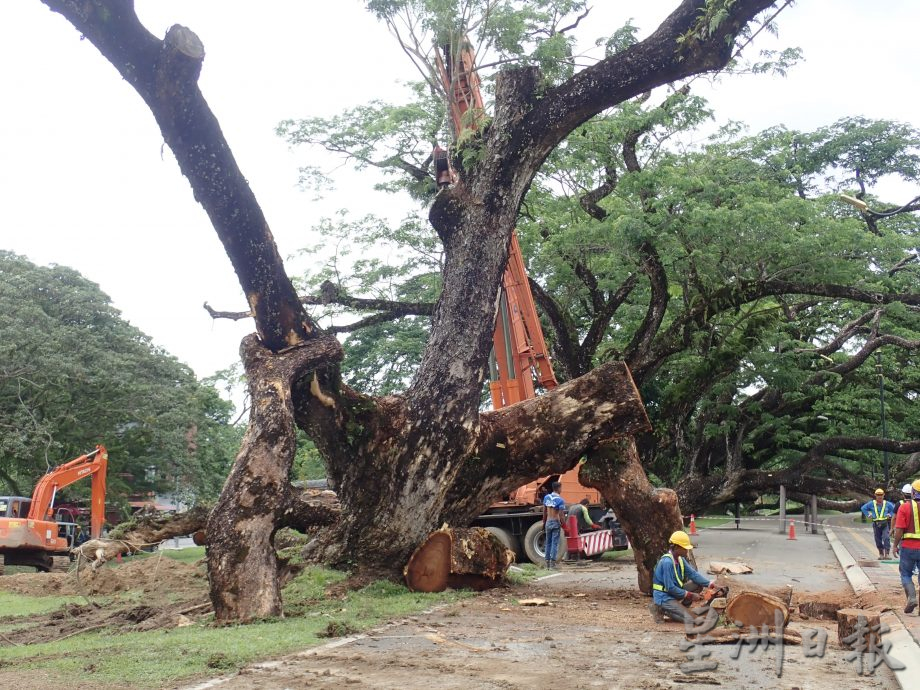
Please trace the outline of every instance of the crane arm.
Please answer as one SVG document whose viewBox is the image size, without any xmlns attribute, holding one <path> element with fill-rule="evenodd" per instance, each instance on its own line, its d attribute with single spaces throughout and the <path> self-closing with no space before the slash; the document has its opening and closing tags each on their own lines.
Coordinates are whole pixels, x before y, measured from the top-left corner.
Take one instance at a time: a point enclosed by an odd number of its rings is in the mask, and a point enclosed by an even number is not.
<svg viewBox="0 0 920 690">
<path fill-rule="evenodd" d="M 490 363 L 490 390 L 494 409 L 498 409 L 536 396 L 534 380 L 546 389 L 555 388 L 557 384 L 532 295 L 522 254 L 515 229 L 512 235 L 507 266 L 503 275 L 493 339 L 493 357 Z M 436 65 L 448 96 L 455 137 L 465 129 L 478 129 L 484 106 L 472 47 L 465 36 L 459 46 L 445 45 L 436 57 Z M 438 185 L 451 184 L 453 175 L 448 169 L 438 176 Z M 446 153 L 438 147 L 434 158 L 441 154 L 447 168 L 449 164 Z"/>
<path fill-rule="evenodd" d="M 91 538 L 99 538 L 104 520 L 107 464 L 107 450 L 99 444 L 93 451 L 61 465 L 52 470 L 41 478 L 35 487 L 28 516 L 28 520 L 50 520 L 53 514 L 53 503 L 58 490 L 90 475 L 92 481 L 91 488 Z"/>
</svg>

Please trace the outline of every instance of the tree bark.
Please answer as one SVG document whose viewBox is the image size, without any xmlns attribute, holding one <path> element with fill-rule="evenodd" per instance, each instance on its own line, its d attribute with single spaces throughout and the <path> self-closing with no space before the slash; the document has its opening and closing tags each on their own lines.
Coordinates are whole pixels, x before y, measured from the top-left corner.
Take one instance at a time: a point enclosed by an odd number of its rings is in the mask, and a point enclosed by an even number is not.
<svg viewBox="0 0 920 690">
<path fill-rule="evenodd" d="M 580 470 L 581 483 L 599 490 L 608 504 L 612 507 L 622 527 L 629 537 L 638 571 L 638 588 L 644 593 L 650 595 L 652 591 L 652 574 L 660 556 L 668 551 L 668 539 L 672 532 L 684 528 L 676 493 L 669 489 L 656 488 L 651 485 L 641 464 L 634 439 L 630 437 L 607 445 L 590 453 L 587 463 Z"/>
<path fill-rule="evenodd" d="M 211 598 L 217 621 L 249 620 L 282 614 L 277 560 L 273 540 L 277 528 L 284 523 L 291 506 L 292 494 L 289 477 L 296 448 L 291 385 L 318 364 L 341 357 L 341 347 L 335 338 L 328 337 L 310 341 L 277 355 L 264 348 L 255 336 L 247 336 L 241 347 L 241 355 L 249 382 L 250 394 L 253 401 L 249 426 L 233 467 L 207 525 L 209 575 Z"/>
</svg>

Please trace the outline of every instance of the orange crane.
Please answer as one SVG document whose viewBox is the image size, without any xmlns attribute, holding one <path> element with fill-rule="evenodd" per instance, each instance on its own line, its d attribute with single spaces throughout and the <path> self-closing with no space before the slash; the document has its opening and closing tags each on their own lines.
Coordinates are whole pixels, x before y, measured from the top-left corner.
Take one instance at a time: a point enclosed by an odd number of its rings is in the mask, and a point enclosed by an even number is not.
<svg viewBox="0 0 920 690">
<path fill-rule="evenodd" d="M 0 553 L 4 558 L 4 564 L 32 566 L 42 571 L 50 571 L 54 555 L 67 555 L 75 540 L 77 524 L 55 519 L 54 502 L 59 490 L 86 477 L 91 477 L 90 538 L 97 538 L 101 535 L 105 511 L 106 480 L 108 455 L 105 447 L 98 445 L 95 450 L 54 468 L 39 480 L 30 498 L 14 496 L 0 496 Z"/>
<path fill-rule="evenodd" d="M 536 397 L 536 385 L 550 391 L 558 385 L 552 366 L 529 283 L 523 257 L 515 230 L 510 241 L 508 262 L 503 276 L 490 359 L 490 391 L 494 410 Z M 542 499 L 552 481 L 561 481 L 561 494 L 568 505 L 587 498 L 597 521 L 605 524 L 607 528 L 581 540 L 575 535 L 569 542 L 587 556 L 599 555 L 607 550 L 628 549 L 628 541 L 612 514 L 605 515 L 600 492 L 580 485 L 577 466 L 566 473 L 541 478 L 516 489 L 472 523 L 492 531 L 506 547 L 536 563 L 543 563 Z M 473 50 L 466 38 L 455 52 L 451 46 L 442 46 L 442 54 L 436 54 L 436 64 L 448 99 L 456 139 L 464 129 L 477 129 L 485 113 Z M 455 182 L 446 151 L 436 146 L 433 156 L 439 187 Z"/>
</svg>

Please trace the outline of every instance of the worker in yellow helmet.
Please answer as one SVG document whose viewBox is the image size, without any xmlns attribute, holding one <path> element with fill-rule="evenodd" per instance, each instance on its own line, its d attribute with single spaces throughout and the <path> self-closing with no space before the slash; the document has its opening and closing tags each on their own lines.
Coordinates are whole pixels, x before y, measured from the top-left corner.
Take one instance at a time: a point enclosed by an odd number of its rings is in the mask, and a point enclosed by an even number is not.
<svg viewBox="0 0 920 690">
<path fill-rule="evenodd" d="M 879 560 L 890 557 L 890 541 L 889 536 L 890 520 L 894 518 L 895 508 L 893 504 L 885 499 L 885 491 L 879 487 L 874 494 L 874 499 L 861 506 L 861 513 L 872 522 L 875 541 L 879 554 Z"/>
<path fill-rule="evenodd" d="M 920 480 L 915 480 L 912 484 L 912 499 L 899 507 L 894 523 L 894 529 L 892 534 L 893 550 L 894 556 L 899 557 L 899 571 L 903 588 L 907 597 L 907 603 L 904 609 L 904 613 L 910 613 L 918 606 L 917 591 L 913 582 L 913 573 L 920 565 Z"/>
<path fill-rule="evenodd" d="M 692 604 L 701 601 L 702 597 L 697 592 L 706 587 L 715 588 L 714 584 L 698 572 L 686 561 L 686 557 L 693 547 L 686 532 L 677 530 L 669 537 L 669 550 L 659 560 L 654 570 L 652 579 L 653 601 L 649 607 L 656 621 L 660 621 L 662 616 L 681 622 L 693 623 L 695 617 L 688 607 Z"/>
</svg>

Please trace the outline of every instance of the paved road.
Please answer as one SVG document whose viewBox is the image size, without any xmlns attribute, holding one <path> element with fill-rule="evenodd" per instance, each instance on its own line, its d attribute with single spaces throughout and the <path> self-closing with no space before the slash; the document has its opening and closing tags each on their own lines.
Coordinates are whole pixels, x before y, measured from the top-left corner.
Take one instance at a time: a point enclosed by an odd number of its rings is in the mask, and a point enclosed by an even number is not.
<svg viewBox="0 0 920 690">
<path fill-rule="evenodd" d="M 738 530 L 733 521 L 723 526 L 701 530 L 692 540 L 696 547 L 694 552 L 701 571 L 705 572 L 710 561 L 744 562 L 755 570 L 752 574 L 731 576 L 739 584 L 775 591 L 791 586 L 796 593 L 847 590 L 848 586 L 833 551 L 822 533 L 810 534 L 797 525 L 795 540 L 789 540 L 787 531 L 780 533 L 780 521 L 769 519 L 743 519 Z"/>
</svg>

